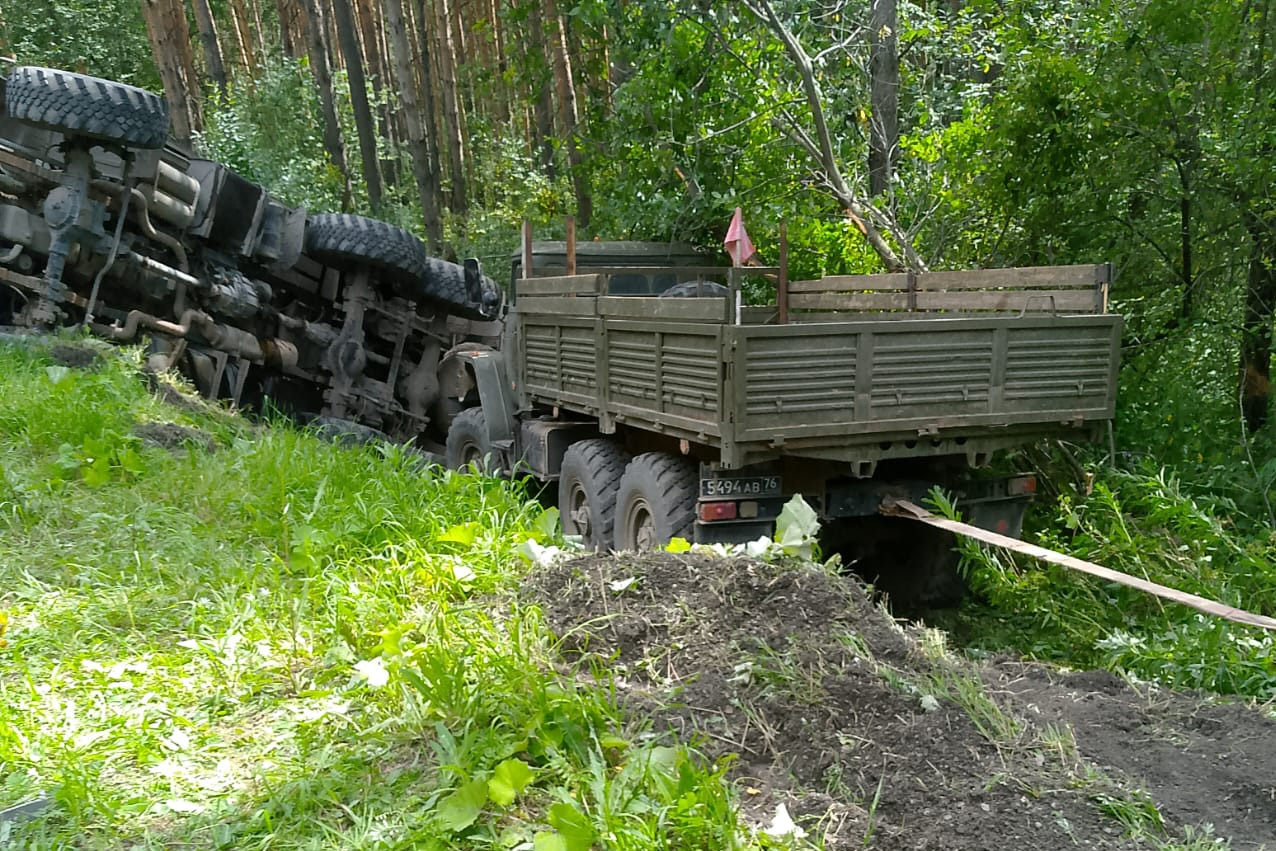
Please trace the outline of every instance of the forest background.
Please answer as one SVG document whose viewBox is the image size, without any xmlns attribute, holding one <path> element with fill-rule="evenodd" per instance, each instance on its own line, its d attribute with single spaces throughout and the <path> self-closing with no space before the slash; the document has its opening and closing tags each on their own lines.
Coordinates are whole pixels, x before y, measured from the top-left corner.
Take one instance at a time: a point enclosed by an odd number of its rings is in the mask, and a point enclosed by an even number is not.
<svg viewBox="0 0 1276 851">
<path fill-rule="evenodd" d="M 1276 200 L 1269 178 L 1276 148 L 1276 11 L 1271 0 L 866 0 L 860 3 L 742 0 L 738 3 L 572 0 L 29 0 L 0 10 L 0 55 L 119 80 L 167 93 L 175 137 L 313 211 L 353 210 L 412 229 L 440 256 L 476 256 L 501 281 L 524 217 L 545 237 L 559 235 L 568 214 L 586 238 L 682 240 L 716 251 L 734 208 L 740 206 L 763 256 L 775 258 L 779 224 L 787 223 L 793 274 L 800 277 L 884 270 L 1108 262 L 1114 265 L 1113 307 L 1127 318 L 1117 422 L 1111 445 L 1037 447 L 1025 459 L 1045 472 L 1048 489 L 1029 531 L 1045 544 L 1270 615 L 1276 613 L 1276 517 L 1270 500 L 1276 465 L 1269 415 L 1271 340 L 1276 291 Z M 1276 694 L 1276 652 L 1268 636 L 1171 610 L 1117 588 L 1071 582 L 1048 570 L 1020 570 L 1009 558 L 971 551 L 967 566 L 978 601 L 952 628 L 972 646 L 1014 648 L 1078 665 L 1107 664 L 1150 678 L 1267 698 Z"/>
</svg>

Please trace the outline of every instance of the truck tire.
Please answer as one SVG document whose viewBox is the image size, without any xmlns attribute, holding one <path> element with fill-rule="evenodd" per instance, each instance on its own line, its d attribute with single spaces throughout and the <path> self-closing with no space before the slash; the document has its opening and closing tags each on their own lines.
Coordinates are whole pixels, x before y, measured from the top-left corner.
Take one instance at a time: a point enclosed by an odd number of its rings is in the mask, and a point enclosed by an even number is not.
<svg viewBox="0 0 1276 851">
<path fill-rule="evenodd" d="M 378 220 L 352 214 L 318 214 L 308 218 L 305 239 L 306 253 L 329 265 L 342 266 L 365 264 L 387 275 L 387 282 L 396 293 L 404 285 L 409 285 L 425 276 L 429 262 L 424 245 L 408 231 Z"/>
<path fill-rule="evenodd" d="M 572 444 L 564 454 L 559 477 L 559 509 L 564 534 L 581 536 L 586 549 L 600 551 L 609 548 L 613 541 L 618 486 L 630 457 L 623 447 L 613 441 L 605 439 L 587 439 Z"/>
<path fill-rule="evenodd" d="M 5 88 L 6 112 L 12 117 L 30 124 L 75 136 L 145 149 L 162 149 L 168 137 L 169 113 L 167 102 L 160 95 L 135 87 L 94 77 L 48 68 L 21 66 L 12 69 Z"/>
<path fill-rule="evenodd" d="M 652 550 L 667 544 L 674 536 L 689 540 L 693 537 L 699 475 L 697 463 L 692 459 L 661 452 L 652 452 L 636 456 L 627 466 L 618 486 L 615 522 L 615 550 Z"/>
<path fill-rule="evenodd" d="M 691 281 L 681 283 L 670 287 L 659 294 L 659 298 L 687 298 L 708 297 L 721 298 L 730 296 L 730 289 L 720 283 L 708 281 Z"/>
<path fill-rule="evenodd" d="M 482 406 L 464 409 L 453 419 L 447 433 L 445 457 L 447 468 L 464 472 L 474 466 L 481 471 L 494 475 L 502 472 L 492 446 Z"/>
<path fill-rule="evenodd" d="M 444 306 L 453 314 L 472 319 L 491 318 L 483 304 L 471 300 L 466 283 L 464 268 L 460 265 L 428 256 L 424 274 L 415 281 L 401 287 L 396 291 L 397 295 L 419 302 L 431 303 Z M 485 277 L 486 288 L 496 292 L 496 283 Z"/>
</svg>

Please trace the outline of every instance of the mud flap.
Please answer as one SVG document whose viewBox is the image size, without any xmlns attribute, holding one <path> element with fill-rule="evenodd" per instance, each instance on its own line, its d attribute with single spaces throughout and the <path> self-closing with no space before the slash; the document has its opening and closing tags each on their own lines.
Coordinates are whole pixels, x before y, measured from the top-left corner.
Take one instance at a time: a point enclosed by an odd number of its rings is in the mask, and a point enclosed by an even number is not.
<svg viewBox="0 0 1276 851">
<path fill-rule="evenodd" d="M 492 445 L 502 445 L 511 446 L 517 426 L 515 415 L 516 405 L 507 376 L 503 355 L 499 352 L 491 350 L 460 351 L 454 355 L 457 360 L 468 364 L 472 372 L 478 391 Z"/>
</svg>

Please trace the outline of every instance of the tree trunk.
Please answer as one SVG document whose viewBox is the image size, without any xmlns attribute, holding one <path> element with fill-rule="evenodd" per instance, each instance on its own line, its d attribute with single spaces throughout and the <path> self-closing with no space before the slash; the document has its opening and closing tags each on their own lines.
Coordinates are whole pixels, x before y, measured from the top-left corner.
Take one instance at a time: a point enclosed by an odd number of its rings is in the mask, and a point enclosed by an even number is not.
<svg viewBox="0 0 1276 851">
<path fill-rule="evenodd" d="M 467 206 L 463 138 L 456 77 L 456 54 L 451 31 L 450 18 L 452 13 L 449 0 L 438 0 L 436 29 L 438 34 L 437 55 L 441 77 L 440 82 L 443 109 L 447 133 L 449 172 L 451 182 L 449 206 L 453 213 L 464 215 Z"/>
<path fill-rule="evenodd" d="M 553 24 L 553 54 L 561 120 L 565 135 L 568 160 L 577 204 L 576 216 L 578 224 L 582 229 L 588 227 L 592 213 L 592 198 L 583 168 L 583 158 L 579 141 L 579 127 L 580 121 L 573 69 L 573 64 L 568 45 L 568 26 L 566 18 L 557 11 L 554 0 L 546 0 L 546 12 Z"/>
<path fill-rule="evenodd" d="M 250 92 L 253 88 L 257 77 L 257 67 L 256 58 L 252 45 L 252 38 L 247 13 L 243 5 L 243 0 L 230 0 L 229 6 L 238 49 L 240 54 L 243 68 L 247 75 Z"/>
<path fill-rule="evenodd" d="M 195 130 L 200 129 L 201 124 L 195 94 L 198 88 L 193 71 L 193 57 L 187 56 L 191 53 L 189 31 L 182 6 L 175 0 L 143 0 L 142 5 L 145 21 L 155 60 L 159 70 L 170 109 L 171 126 L 174 137 L 181 142 L 189 143 Z"/>
<path fill-rule="evenodd" d="M 1187 185 L 1185 180 L 1184 185 L 1185 194 L 1180 200 L 1180 234 L 1181 276 L 1183 288 L 1179 314 L 1180 319 L 1186 320 L 1190 318 L 1194 309 L 1195 285 L 1192 255 L 1192 209 L 1190 196 L 1186 194 Z"/>
<path fill-rule="evenodd" d="M 417 84 L 412 65 L 412 53 L 403 14 L 402 0 L 384 0 L 385 21 L 394 59 L 398 90 L 402 104 L 402 113 L 407 125 L 409 151 L 420 198 L 429 247 L 432 253 L 438 253 L 442 248 L 443 232 L 437 204 L 438 192 L 432 181 L 429 165 L 429 152 L 419 110 Z"/>
<path fill-rule="evenodd" d="M 896 0 L 872 0 L 869 36 L 870 53 L 871 103 L 869 168 L 870 197 L 886 193 L 890 185 L 897 160 L 899 132 L 898 128 L 899 70 Z"/>
<path fill-rule="evenodd" d="M 259 0 L 248 0 L 253 22 L 255 26 L 253 30 L 256 48 L 256 55 L 264 59 L 268 57 L 269 53 L 265 39 L 265 34 L 261 16 Z"/>
<path fill-rule="evenodd" d="M 215 20 L 208 0 L 192 0 L 193 7 L 209 74 L 223 99 L 226 97 L 228 81 L 222 57 Z"/>
<path fill-rule="evenodd" d="M 538 153 L 539 162 L 546 175 L 552 179 L 555 175 L 553 136 L 553 108 L 549 83 L 543 73 L 549 68 L 540 0 L 531 0 L 527 24 L 531 56 L 527 66 L 532 74 L 531 85 L 536 134 L 533 147 Z"/>
<path fill-rule="evenodd" d="M 329 52 L 325 42 L 325 25 L 323 13 L 317 0 L 303 0 L 305 13 L 303 25 L 311 71 L 314 76 L 320 99 L 324 122 L 323 143 L 330 160 L 341 176 L 343 187 L 342 209 L 347 212 L 351 206 L 352 194 L 351 183 L 342 136 L 336 109 L 329 59 Z"/>
<path fill-rule="evenodd" d="M 374 213 L 379 212 L 382 205 L 382 188 L 377 149 L 377 136 L 367 96 L 367 87 L 350 0 L 333 0 L 334 17 L 341 51 L 345 61 L 356 127 L 359 138 L 363 174 L 367 188 L 370 205 Z"/>
<path fill-rule="evenodd" d="M 295 3 L 288 0 L 274 0 L 275 7 L 279 23 L 280 37 L 280 44 L 285 55 L 291 58 L 297 57 L 301 51 L 305 39 L 300 22 L 299 11 Z"/>
<path fill-rule="evenodd" d="M 429 32 L 431 16 L 426 0 L 413 0 L 413 9 L 416 26 L 414 41 L 419 51 L 418 69 L 422 111 L 424 121 L 423 134 L 427 147 L 427 168 L 430 186 L 432 190 L 431 205 L 436 215 L 442 204 L 440 147 L 437 117 L 434 96 L 434 79 Z M 441 237 L 438 248 L 443 247 Z"/>
<path fill-rule="evenodd" d="M 1269 415 L 1271 350 L 1273 317 L 1276 306 L 1276 217 L 1268 220 L 1249 212 L 1246 216 L 1246 228 L 1250 237 L 1250 256 L 1242 332 L 1239 393 L 1241 410 L 1247 430 L 1252 433 L 1263 427 L 1267 423 Z"/>
<path fill-rule="evenodd" d="M 388 76 L 379 27 L 379 18 L 374 0 L 356 0 L 354 9 L 358 25 L 367 78 L 376 106 L 377 124 L 380 138 L 386 143 L 379 148 L 384 158 L 380 161 L 381 175 L 386 184 L 392 187 L 396 184 L 396 164 L 394 158 L 395 145 L 397 141 L 389 106 L 383 93 Z"/>
<path fill-rule="evenodd" d="M 508 66 L 506 51 L 503 20 L 500 11 L 499 0 L 491 0 L 489 13 L 492 21 L 494 62 L 492 67 L 496 70 L 494 85 L 496 97 L 496 117 L 504 125 L 509 126 L 511 119 L 509 86 L 506 81 Z"/>
<path fill-rule="evenodd" d="M 202 113 L 202 89 L 196 70 L 192 38 L 187 19 L 183 0 L 169 0 L 170 29 L 176 42 L 175 47 L 186 84 L 187 96 L 190 100 L 187 106 L 192 122 L 193 131 L 203 130 Z"/>
</svg>

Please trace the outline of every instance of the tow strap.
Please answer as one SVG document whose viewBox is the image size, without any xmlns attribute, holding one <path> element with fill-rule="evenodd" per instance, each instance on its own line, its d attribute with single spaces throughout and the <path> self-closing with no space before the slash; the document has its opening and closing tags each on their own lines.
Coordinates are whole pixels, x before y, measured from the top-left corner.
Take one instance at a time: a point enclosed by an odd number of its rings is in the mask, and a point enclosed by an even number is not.
<svg viewBox="0 0 1276 851">
<path fill-rule="evenodd" d="M 1276 619 L 1253 613 L 1193 594 L 1172 588 L 974 526 L 936 516 L 908 500 L 886 500 L 879 509 L 883 514 L 908 518 L 967 537 L 1033 557 L 1043 561 L 1113 582 L 1238 623 L 1276 631 Z"/>
</svg>

